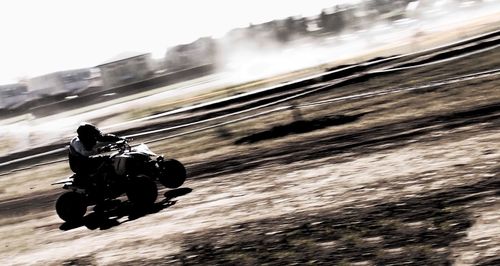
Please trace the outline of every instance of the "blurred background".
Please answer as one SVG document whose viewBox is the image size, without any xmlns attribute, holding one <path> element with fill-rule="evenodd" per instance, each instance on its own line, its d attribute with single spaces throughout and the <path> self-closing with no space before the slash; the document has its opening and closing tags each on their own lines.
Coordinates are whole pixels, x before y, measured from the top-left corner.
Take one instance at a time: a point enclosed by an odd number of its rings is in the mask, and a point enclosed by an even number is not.
<svg viewBox="0 0 500 266">
<path fill-rule="evenodd" d="M 377 57 L 414 52 L 498 28 L 500 1 L 492 0 L 432 0 L 298 1 L 147 1 L 93 1 L 5 1 L 1 3 L 0 30 L 3 42 L 0 48 L 0 154 L 7 154 L 68 139 L 81 121 L 89 121 L 112 131 L 115 125 L 151 114 L 140 110 L 171 100 L 175 102 L 165 108 L 179 108 L 192 102 L 182 100 L 219 88 L 226 88 L 239 84 L 266 79 L 305 69 L 320 71 L 328 66 L 357 62 Z M 467 34 L 459 29 L 461 25 L 468 25 Z"/>
</svg>

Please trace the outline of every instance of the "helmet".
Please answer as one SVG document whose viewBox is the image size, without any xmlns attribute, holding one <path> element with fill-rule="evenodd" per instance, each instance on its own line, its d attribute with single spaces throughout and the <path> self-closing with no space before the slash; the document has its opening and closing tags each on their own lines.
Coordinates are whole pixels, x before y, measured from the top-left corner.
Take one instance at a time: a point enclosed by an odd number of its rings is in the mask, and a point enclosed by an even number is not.
<svg viewBox="0 0 500 266">
<path fill-rule="evenodd" d="M 79 126 L 77 130 L 78 137 L 82 142 L 86 148 L 90 149 L 93 145 L 94 146 L 97 140 L 102 134 L 100 130 L 95 126 L 92 124 L 86 122 L 82 122 Z"/>
<path fill-rule="evenodd" d="M 79 137 L 87 138 L 92 137 L 92 138 L 96 138 L 102 135 L 102 134 L 98 128 L 92 124 L 85 122 L 84 122 L 80 124 L 77 130 L 77 133 Z"/>
</svg>

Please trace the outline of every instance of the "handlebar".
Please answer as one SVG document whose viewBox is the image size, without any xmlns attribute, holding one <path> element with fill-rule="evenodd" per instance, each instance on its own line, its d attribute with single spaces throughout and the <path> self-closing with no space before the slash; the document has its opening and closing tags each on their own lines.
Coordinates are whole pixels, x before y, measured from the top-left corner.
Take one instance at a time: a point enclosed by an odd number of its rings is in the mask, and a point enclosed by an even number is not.
<svg viewBox="0 0 500 266">
<path fill-rule="evenodd" d="M 113 150 L 118 150 L 123 151 L 132 149 L 131 148 L 131 147 L 128 143 L 129 140 L 132 140 L 128 138 L 123 138 L 113 143 L 111 143 L 99 148 L 98 149 L 99 152 L 107 152 Z"/>
</svg>

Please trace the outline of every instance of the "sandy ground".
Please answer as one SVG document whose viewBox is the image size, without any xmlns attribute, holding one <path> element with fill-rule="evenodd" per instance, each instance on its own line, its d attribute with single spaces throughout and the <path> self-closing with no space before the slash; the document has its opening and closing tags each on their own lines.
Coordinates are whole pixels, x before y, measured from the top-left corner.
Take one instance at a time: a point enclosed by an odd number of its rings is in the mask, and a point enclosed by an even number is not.
<svg viewBox="0 0 500 266">
<path fill-rule="evenodd" d="M 154 208 L 145 215 L 134 215 L 124 202 L 107 220 L 97 220 L 90 209 L 82 224 L 72 225 L 62 223 L 53 210 L 53 203 L 61 191 L 50 187 L 50 183 L 68 172 L 67 166 L 63 163 L 3 177 L 0 201 L 0 265 L 86 265 L 231 264 L 235 265 L 284 264 L 326 264 L 355 265 L 396 264 L 433 265 L 437 264 L 476 265 L 496 265 L 500 260 L 500 193 L 499 165 L 500 157 L 500 94 L 498 77 L 494 76 L 434 88 L 301 109 L 301 133 L 276 134 L 276 126 L 291 126 L 296 122 L 289 110 L 226 127 L 227 135 L 215 130 L 154 144 L 153 149 L 162 152 L 170 150 L 172 155 L 186 163 L 190 177 L 182 188 L 168 191 L 164 189 Z M 299 104 L 383 88 L 395 88 L 428 83 L 437 80 L 499 67 L 500 53 L 497 49 L 474 57 L 380 77 L 328 91 L 302 99 Z M 335 125 L 328 122 L 332 115 L 362 114 L 358 119 Z M 250 143 L 237 140 L 252 139 Z"/>
<path fill-rule="evenodd" d="M 310 259 L 318 255 L 318 261 L 325 263 L 344 260 L 354 262 L 361 259 L 358 252 L 366 248 L 369 255 L 366 260 L 402 262 L 420 258 L 407 257 L 414 245 L 423 250 L 420 256 L 428 262 L 442 262 L 453 260 L 458 263 L 470 264 L 481 258 L 498 255 L 499 204 L 497 167 L 500 156 L 497 150 L 492 151 L 491 143 L 500 143 L 500 131 L 484 130 L 479 134 L 473 127 L 444 133 L 435 140 L 420 140 L 400 148 L 356 155 L 346 160 L 345 155 L 284 165 L 272 164 L 248 171 L 188 182 L 190 193 L 177 198 L 175 204 L 136 220 L 122 217 L 108 229 L 106 225 L 101 225 L 101 230 L 89 230 L 90 224 L 67 231 L 60 230 L 61 223 L 51 210 L 12 219 L 12 224 L 2 223 L 1 233 L 4 239 L 10 239 L 2 248 L 3 264 L 44 264 L 48 261 L 55 264 L 75 260 L 83 263 L 87 260 L 99 264 L 113 264 L 131 260 L 155 264 L 175 260 L 191 263 L 236 263 L 241 259 L 249 264 L 278 260 Z M 342 253 L 340 247 L 352 251 Z M 410 230 L 406 235 L 397 237 L 401 233 Z M 304 232 L 299 231 L 304 226 L 309 228 Z M 453 142 L 447 141 L 448 137 L 454 138 Z M 265 254 L 260 254 L 259 249 L 265 250 Z"/>
</svg>

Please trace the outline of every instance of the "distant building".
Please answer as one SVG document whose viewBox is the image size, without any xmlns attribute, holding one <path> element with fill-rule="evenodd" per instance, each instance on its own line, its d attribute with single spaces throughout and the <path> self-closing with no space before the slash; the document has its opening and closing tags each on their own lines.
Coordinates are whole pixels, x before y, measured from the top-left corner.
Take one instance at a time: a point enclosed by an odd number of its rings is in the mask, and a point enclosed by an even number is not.
<svg viewBox="0 0 500 266">
<path fill-rule="evenodd" d="M 0 85 L 0 109 L 13 109 L 23 104 L 28 98 L 28 90 L 26 85 L 17 83 L 17 84 Z"/>
<path fill-rule="evenodd" d="M 301 37 L 305 36 L 308 32 L 307 30 L 308 26 L 308 20 L 300 16 L 295 16 L 293 17 L 289 17 L 285 19 L 276 21 L 276 25 L 274 30 L 275 34 L 275 38 L 280 42 L 288 42 Z"/>
<path fill-rule="evenodd" d="M 270 21 L 258 24 L 251 25 L 249 28 L 250 32 L 250 36 L 257 39 L 255 40 L 259 42 L 261 41 L 268 42 L 276 37 L 275 33 L 277 26 L 277 21 L 275 20 L 271 20 L 273 21 Z"/>
<path fill-rule="evenodd" d="M 420 2 L 416 0 L 370 0 L 365 2 L 367 9 L 376 12 L 379 20 L 386 20 L 393 21 L 405 18 L 408 5 L 413 2 Z M 438 2 L 440 1 L 432 1 L 432 3 Z"/>
<path fill-rule="evenodd" d="M 80 69 L 61 71 L 48 74 L 28 79 L 27 82 L 29 94 L 34 98 L 40 98 L 48 96 L 60 96 L 79 94 L 90 87 L 93 79 L 92 76 L 92 70 L 88 68 Z"/>
<path fill-rule="evenodd" d="M 241 47 L 249 49 L 275 48 L 277 44 L 290 42 L 304 37 L 309 33 L 308 28 L 311 23 L 308 18 L 297 16 L 294 16 L 283 19 L 269 21 L 258 24 L 251 24 L 245 28 L 239 28 L 229 31 L 220 42 L 225 46 L 225 49 L 232 49 L 235 47 Z"/>
<path fill-rule="evenodd" d="M 224 35 L 222 42 L 226 42 L 232 44 L 236 43 L 237 46 L 241 41 L 247 41 L 251 36 L 252 28 L 256 26 L 252 24 L 251 23 L 249 27 L 240 28 L 236 28 L 231 30 Z"/>
<path fill-rule="evenodd" d="M 164 66 L 167 71 L 171 72 L 206 65 L 215 64 L 216 58 L 216 54 L 217 50 L 215 42 L 212 38 L 205 37 L 197 40 L 193 42 L 188 44 L 178 45 L 167 50 L 165 58 L 165 62 Z"/>
<path fill-rule="evenodd" d="M 155 70 L 155 66 L 150 53 L 124 53 L 96 67 L 100 69 L 100 71 L 103 87 L 107 89 L 141 81 L 146 79 L 152 76 Z"/>
</svg>

